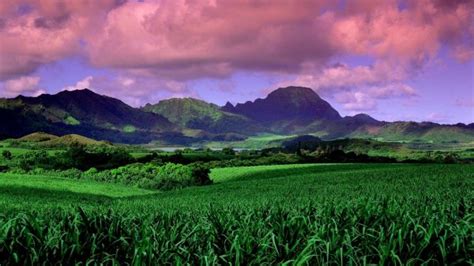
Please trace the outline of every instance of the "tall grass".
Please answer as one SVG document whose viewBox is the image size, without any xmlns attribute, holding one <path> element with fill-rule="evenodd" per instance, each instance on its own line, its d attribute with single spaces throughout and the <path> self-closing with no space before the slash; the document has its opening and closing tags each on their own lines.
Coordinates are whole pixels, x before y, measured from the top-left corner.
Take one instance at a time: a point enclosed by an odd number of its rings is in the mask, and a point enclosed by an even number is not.
<svg viewBox="0 0 474 266">
<path fill-rule="evenodd" d="M 309 265 L 334 264 L 439 264 L 462 265 L 474 263 L 473 167 L 461 165 L 446 166 L 348 165 L 329 165 L 275 170 L 252 168 L 253 174 L 245 175 L 245 168 L 233 168 L 236 174 L 235 180 L 225 176 L 223 181 L 209 187 L 192 188 L 150 195 L 111 199 L 112 203 L 104 208 L 91 201 L 78 206 L 72 201 L 58 203 L 43 201 L 43 208 L 28 210 L 24 205 L 11 203 L 22 213 L 6 212 L 0 216 L 0 264 L 28 264 L 119 263 L 160 265 L 165 264 L 234 264 L 239 265 L 286 264 Z"/>
</svg>

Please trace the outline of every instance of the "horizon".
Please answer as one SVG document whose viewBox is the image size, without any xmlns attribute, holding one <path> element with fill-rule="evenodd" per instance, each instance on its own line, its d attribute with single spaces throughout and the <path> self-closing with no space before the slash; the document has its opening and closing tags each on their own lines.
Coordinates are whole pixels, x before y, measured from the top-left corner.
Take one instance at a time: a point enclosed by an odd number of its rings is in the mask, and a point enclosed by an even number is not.
<svg viewBox="0 0 474 266">
<path fill-rule="evenodd" d="M 462 124 L 467 125 L 474 124 L 474 121 L 466 123 L 461 122 L 451 123 L 441 123 L 430 121 L 424 121 L 402 120 L 394 120 L 392 121 L 380 120 L 376 117 L 371 116 L 371 115 L 364 112 L 356 113 L 352 115 L 343 115 L 336 109 L 342 117 L 353 117 L 357 115 L 367 115 L 370 117 L 382 122 L 396 122 L 419 123 L 433 123 L 443 125 L 453 126 L 458 124 Z M 224 105 L 220 105 L 215 103 L 209 102 L 202 99 L 186 96 L 178 97 L 180 96 L 176 97 L 165 98 L 158 100 L 158 102 L 150 103 L 146 103 L 140 106 L 130 106 L 134 108 L 141 109 L 148 105 L 154 105 L 159 103 L 159 102 L 174 99 L 192 99 L 206 102 L 207 103 L 214 104 L 220 108 L 224 107 Z M 87 88 L 82 89 L 68 90 L 63 90 L 52 94 L 48 93 L 43 93 L 37 96 L 33 96 L 17 95 L 18 96 L 8 98 L 4 97 L 0 97 L 0 99 L 13 99 L 17 97 L 38 97 L 44 95 L 56 95 L 62 92 L 68 92 L 89 91 L 102 96 L 111 97 L 110 95 L 102 94 L 94 91 L 94 90 Z M 263 99 L 267 98 L 268 94 L 275 91 L 279 89 L 287 89 L 292 87 L 296 87 L 298 86 L 290 86 L 284 87 L 277 88 L 270 92 L 266 95 L 260 98 L 256 98 L 248 101 L 254 102 L 258 99 Z M 240 104 L 244 104 L 246 102 L 239 102 L 237 103 L 231 103 L 233 107 L 234 107 Z M 330 102 L 325 99 L 321 97 L 322 99 L 326 101 L 332 106 Z M 317 94 L 313 89 L 309 88 L 310 89 Z M 300 88 L 308 88 L 306 87 L 298 87 Z M 120 100 L 120 99 L 112 97 L 112 98 Z M 127 104 L 126 102 L 123 103 Z"/>
<path fill-rule="evenodd" d="M 22 0 L 0 2 L 0 97 L 13 98 L 19 95 L 34 96 L 45 93 L 54 94 L 61 91 L 87 88 L 99 94 L 119 99 L 135 108 L 166 99 L 191 97 L 222 106 L 228 101 L 235 104 L 266 97 L 269 92 L 287 86 L 309 87 L 329 103 L 344 117 L 364 113 L 382 121 L 400 121 L 433 122 L 443 124 L 474 123 L 474 32 L 473 17 L 474 3 L 467 1 L 458 2 L 437 0 L 410 1 L 313 1 L 292 3 L 280 2 L 214 1 L 100 1 L 64 2 Z"/>
</svg>

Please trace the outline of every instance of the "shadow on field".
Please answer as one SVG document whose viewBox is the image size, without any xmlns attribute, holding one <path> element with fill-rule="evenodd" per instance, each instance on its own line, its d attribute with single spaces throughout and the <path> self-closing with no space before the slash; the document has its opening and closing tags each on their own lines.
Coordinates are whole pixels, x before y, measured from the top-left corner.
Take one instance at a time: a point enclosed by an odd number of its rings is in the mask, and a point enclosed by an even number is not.
<svg viewBox="0 0 474 266">
<path fill-rule="evenodd" d="M 225 182 L 233 182 L 246 181 L 266 179 L 273 178 L 279 178 L 292 176 L 334 172 L 350 172 L 371 170 L 380 169 L 387 169 L 401 168 L 406 167 L 406 165 L 398 164 L 339 164 L 335 165 L 317 165 L 305 167 L 298 168 L 276 169 L 273 170 L 269 169 L 263 169 L 260 171 L 238 174 L 234 177 Z"/>
<path fill-rule="evenodd" d="M 65 190 L 57 190 L 38 188 L 34 188 L 25 186 L 9 185 L 0 186 L 0 195 L 5 198 L 12 202 L 19 201 L 34 201 L 48 203 L 56 202 L 77 203 L 102 203 L 109 202 L 113 200 L 113 198 L 107 196 L 87 193 L 82 193 Z"/>
</svg>

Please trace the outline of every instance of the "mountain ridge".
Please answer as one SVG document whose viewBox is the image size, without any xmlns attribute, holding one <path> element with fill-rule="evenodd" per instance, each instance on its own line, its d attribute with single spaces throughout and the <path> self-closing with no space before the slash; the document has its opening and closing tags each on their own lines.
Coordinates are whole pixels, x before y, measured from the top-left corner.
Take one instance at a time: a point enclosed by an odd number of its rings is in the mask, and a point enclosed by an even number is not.
<svg viewBox="0 0 474 266">
<path fill-rule="evenodd" d="M 442 125 L 431 122 L 409 122 L 401 121 L 393 122 L 379 121 L 366 114 L 342 117 L 331 105 L 310 88 L 291 86 L 277 89 L 263 98 L 233 105 L 228 102 L 222 107 L 201 100 L 190 98 L 175 98 L 163 100 L 155 104 L 148 104 L 141 108 L 134 108 L 115 98 L 98 94 L 90 90 L 64 91 L 53 95 L 45 94 L 35 97 L 20 96 L 8 99 L 0 99 L 0 137 L 18 137 L 39 131 L 57 135 L 78 134 L 95 139 L 127 143 L 147 143 L 153 141 L 184 144 L 213 140 L 234 140 L 265 133 L 285 135 L 304 134 L 311 134 L 324 139 L 333 139 L 350 137 L 365 138 L 373 138 L 389 141 L 401 141 L 474 142 L 474 123 L 468 124 Z"/>
</svg>

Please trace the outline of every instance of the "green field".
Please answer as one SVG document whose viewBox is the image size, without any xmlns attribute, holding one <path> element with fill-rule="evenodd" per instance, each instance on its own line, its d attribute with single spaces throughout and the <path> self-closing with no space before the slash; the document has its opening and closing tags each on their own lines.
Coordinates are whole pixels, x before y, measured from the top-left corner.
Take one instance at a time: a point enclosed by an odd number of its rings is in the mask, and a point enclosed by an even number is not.
<svg viewBox="0 0 474 266">
<path fill-rule="evenodd" d="M 473 233 L 474 165 L 348 164 L 328 164 L 324 165 L 290 165 L 247 167 L 214 169 L 211 174 L 215 184 L 203 187 L 193 187 L 166 192 L 153 192 L 131 187 L 81 180 L 72 180 L 39 176 L 0 174 L 0 264 L 17 262 L 21 264 L 54 263 L 100 263 L 127 262 L 135 264 L 175 264 L 179 263 L 204 264 L 276 264 L 280 263 L 317 265 L 326 263 L 351 264 L 418 264 L 425 262 L 472 264 L 474 251 Z"/>
</svg>

